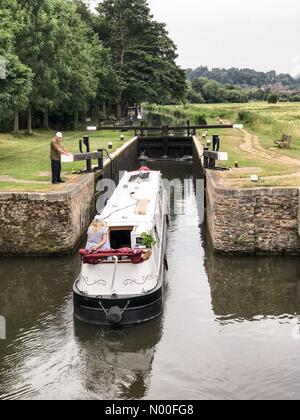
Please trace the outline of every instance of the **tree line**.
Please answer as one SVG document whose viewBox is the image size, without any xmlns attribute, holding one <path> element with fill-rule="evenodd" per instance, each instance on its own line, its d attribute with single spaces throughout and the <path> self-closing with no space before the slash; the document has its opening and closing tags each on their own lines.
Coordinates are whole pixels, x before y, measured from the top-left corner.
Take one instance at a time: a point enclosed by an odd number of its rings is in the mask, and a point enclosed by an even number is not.
<svg viewBox="0 0 300 420">
<path fill-rule="evenodd" d="M 270 87 L 265 89 L 259 88 L 242 88 L 241 86 L 228 84 L 222 84 L 216 81 L 204 77 L 200 77 L 188 82 L 188 87 L 187 98 L 188 102 L 193 103 L 246 103 L 250 101 L 268 101 L 269 103 L 286 102 L 300 102 L 300 95 L 289 92 L 281 93 L 274 91 Z"/>
<path fill-rule="evenodd" d="M 164 24 L 155 21 L 150 12 L 147 0 L 105 0 L 97 5 L 96 12 L 92 12 L 83 0 L 1 0 L 0 9 L 0 56 L 4 57 L 6 65 L 6 77 L 0 79 L 0 129 L 4 130 L 12 127 L 17 134 L 21 125 L 25 125 L 29 135 L 34 127 L 76 128 L 88 115 L 99 120 L 111 115 L 121 118 L 129 106 L 146 101 L 160 103 L 178 102 L 185 99 L 186 83 L 185 73 L 176 63 L 176 46 L 170 38 Z"/>
<path fill-rule="evenodd" d="M 201 66 L 195 69 L 187 69 L 186 71 L 187 79 L 191 81 L 200 77 L 203 77 L 217 82 L 224 85 L 227 84 L 240 86 L 246 88 L 263 88 L 278 84 L 290 90 L 295 90 L 300 89 L 300 79 L 293 78 L 290 74 L 278 74 L 274 71 L 266 72 L 261 72 L 246 68 L 244 69 L 232 68 L 228 69 L 220 68 L 214 68 L 210 70 L 207 66 Z"/>
</svg>

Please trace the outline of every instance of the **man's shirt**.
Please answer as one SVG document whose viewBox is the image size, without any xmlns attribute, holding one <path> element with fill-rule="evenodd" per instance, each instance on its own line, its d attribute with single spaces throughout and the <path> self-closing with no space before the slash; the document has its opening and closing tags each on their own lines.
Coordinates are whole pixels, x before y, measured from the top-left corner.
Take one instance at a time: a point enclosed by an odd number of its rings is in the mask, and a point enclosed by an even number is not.
<svg viewBox="0 0 300 420">
<path fill-rule="evenodd" d="M 61 159 L 61 154 L 59 150 L 57 149 L 60 147 L 54 139 L 51 143 L 50 154 L 50 159 L 54 161 L 60 161 Z"/>
</svg>

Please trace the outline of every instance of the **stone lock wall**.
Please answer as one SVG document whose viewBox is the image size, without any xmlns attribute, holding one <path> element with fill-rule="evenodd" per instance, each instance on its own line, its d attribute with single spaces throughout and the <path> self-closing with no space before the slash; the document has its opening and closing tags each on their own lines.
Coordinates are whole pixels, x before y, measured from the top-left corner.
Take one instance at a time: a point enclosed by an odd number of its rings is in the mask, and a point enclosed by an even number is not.
<svg viewBox="0 0 300 420">
<path fill-rule="evenodd" d="M 95 213 L 95 183 L 101 173 L 93 173 L 79 176 L 65 184 L 62 190 L 44 193 L 36 193 L 0 192 L 0 255 L 45 255 L 69 253 L 77 249 L 84 238 L 88 227 Z M 104 177 L 113 178 L 118 182 L 119 171 L 127 169 L 136 162 L 137 154 L 137 140 L 135 137 L 111 155 L 111 161 L 106 159 L 103 172 Z"/>
<path fill-rule="evenodd" d="M 133 139 L 126 143 L 111 155 L 111 160 L 106 160 L 104 167 L 104 171 L 103 175 L 105 179 L 106 178 L 113 179 L 118 185 L 119 181 L 119 174 L 127 170 L 137 170 L 138 146 L 138 140 L 136 136 Z"/>
<path fill-rule="evenodd" d="M 76 247 L 81 238 L 84 231 L 88 226 L 91 220 L 94 191 L 94 174 L 81 176 L 75 185 L 70 183 L 67 191 L 55 193 L 0 193 L 0 254 L 15 255 L 47 255 L 68 252 Z"/>
<path fill-rule="evenodd" d="M 228 253 L 266 253 L 275 254 L 280 253 L 300 255 L 299 208 L 299 188 L 268 188 L 246 189 L 226 189 L 218 186 L 218 174 L 213 171 L 206 171 L 207 219 L 213 246 L 216 251 Z"/>
</svg>

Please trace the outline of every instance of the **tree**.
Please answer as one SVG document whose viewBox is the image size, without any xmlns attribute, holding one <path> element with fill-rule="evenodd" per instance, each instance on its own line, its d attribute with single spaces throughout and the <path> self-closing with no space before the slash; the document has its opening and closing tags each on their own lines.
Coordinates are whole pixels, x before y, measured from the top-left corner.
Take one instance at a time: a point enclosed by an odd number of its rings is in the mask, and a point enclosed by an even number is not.
<svg viewBox="0 0 300 420">
<path fill-rule="evenodd" d="M 229 103 L 244 103 L 248 102 L 248 97 L 246 92 L 241 89 L 234 88 L 236 89 L 228 89 L 226 93 L 226 98 Z"/>
<path fill-rule="evenodd" d="M 190 103 L 195 104 L 201 104 L 205 102 L 201 94 L 202 93 L 198 93 L 192 90 L 189 90 L 187 94 L 187 99 Z"/>
<path fill-rule="evenodd" d="M 18 31 L 19 49 L 18 53 L 24 63 L 31 68 L 34 74 L 33 88 L 30 98 L 28 114 L 28 132 L 31 132 L 31 110 L 35 109 L 44 112 L 44 128 L 49 130 L 49 111 L 59 110 L 63 107 L 67 108 L 74 113 L 76 121 L 78 112 L 86 107 L 86 103 L 96 95 L 98 82 L 96 76 L 101 46 L 97 38 L 83 21 L 78 13 L 74 3 L 68 0 L 18 0 L 24 12 L 20 30 Z"/>
<path fill-rule="evenodd" d="M 193 91 L 197 92 L 199 95 L 199 93 L 202 94 L 203 88 L 206 83 L 207 83 L 208 79 L 204 77 L 200 77 L 198 78 L 193 80 L 191 86 Z"/>
<path fill-rule="evenodd" d="M 300 87 L 300 81 L 288 74 L 279 74 L 277 75 L 275 71 L 265 73 L 246 68 L 242 69 L 235 68 L 225 69 L 215 68 L 209 71 L 208 67 L 201 66 L 194 70 L 190 69 L 187 70 L 187 79 L 191 81 L 200 77 L 204 77 L 222 84 L 232 84 L 247 88 L 260 88 L 270 86 L 268 85 L 280 84 L 290 89 L 296 89 Z"/>
<path fill-rule="evenodd" d="M 119 80 L 121 89 L 116 99 L 117 112 L 118 118 L 122 115 L 126 106 L 138 102 L 146 101 L 163 103 L 173 100 L 179 100 L 184 97 L 186 87 L 185 74 L 175 63 L 176 55 L 176 47 L 169 37 L 164 24 L 154 21 L 146 0 L 104 0 L 97 8 L 99 14 L 95 28 L 104 45 L 112 51 L 114 67 Z"/>
<path fill-rule="evenodd" d="M 207 103 L 219 103 L 226 102 L 226 89 L 219 84 L 219 83 L 212 80 L 207 80 L 207 81 L 204 85 L 202 91 L 203 97 Z"/>
<path fill-rule="evenodd" d="M 66 109 L 74 115 L 74 128 L 78 129 L 78 116 L 81 111 L 85 112 L 90 102 L 94 100 L 97 94 L 99 86 L 99 74 L 105 66 L 105 58 L 102 52 L 103 48 L 98 38 L 82 19 L 76 10 L 76 7 L 68 1 L 55 1 L 54 6 L 54 11 L 59 20 L 60 29 L 59 45 L 57 48 L 57 54 L 58 58 L 56 62 L 59 81 L 59 89 L 62 95 L 61 99 L 60 108 Z"/>
<path fill-rule="evenodd" d="M 0 115 L 7 117 L 14 116 L 14 133 L 17 134 L 19 130 L 19 112 L 25 109 L 28 103 L 28 98 L 32 88 L 32 71 L 20 61 L 16 53 L 16 40 L 14 35 L 18 28 L 18 19 L 21 15 L 16 1 L 12 0 L 8 1 L 2 1 L 0 13 L 0 37 L 1 41 L 0 50 L 0 55 L 4 59 L 6 70 L 5 78 L 0 81 Z"/>
<path fill-rule="evenodd" d="M 279 99 L 279 95 L 275 92 L 271 92 L 271 94 L 270 92 L 267 98 L 267 100 L 269 104 L 275 104 L 277 103 Z"/>
<path fill-rule="evenodd" d="M 14 133 L 17 134 L 19 130 L 19 112 L 27 108 L 28 102 L 28 98 L 32 88 L 32 74 L 30 69 L 21 63 L 16 55 L 12 54 L 5 54 L 6 66 L 6 78 L 0 82 L 0 116 L 5 112 L 7 117 L 14 114 Z"/>
<path fill-rule="evenodd" d="M 19 112 L 24 116 L 27 111 L 27 132 L 31 134 L 33 123 L 40 125 L 40 114 L 43 114 L 43 127 L 49 130 L 49 115 L 51 123 L 55 123 L 58 117 L 63 124 L 69 126 L 72 117 L 74 122 L 73 126 L 77 128 L 80 114 L 85 115 L 90 109 L 94 114 L 114 108 L 120 117 L 128 105 L 146 101 L 161 103 L 172 103 L 185 99 L 186 87 L 185 72 L 176 65 L 176 47 L 168 35 L 165 25 L 155 21 L 152 16 L 146 0 L 104 0 L 99 6 L 99 15 L 94 14 L 89 8 L 85 0 L 1 0 L 0 15 L 0 54 L 5 56 L 7 63 L 7 79 L 0 82 L 1 116 L 10 119 L 15 115 L 15 131 L 18 131 Z"/>
<path fill-rule="evenodd" d="M 247 93 L 249 100 L 251 100 L 260 101 L 265 100 L 266 96 L 266 92 L 261 89 L 253 88 L 249 90 L 248 89 Z"/>
<path fill-rule="evenodd" d="M 291 98 L 291 102 L 300 102 L 300 95 L 293 95 Z"/>
<path fill-rule="evenodd" d="M 188 99 L 193 102 L 196 102 L 199 97 L 200 102 L 215 103 L 229 102 L 230 103 L 244 103 L 248 101 L 248 96 L 246 91 L 237 86 L 229 84 L 224 85 L 215 81 L 203 77 L 199 77 L 191 82 L 189 82 L 190 90 L 188 94 Z"/>
</svg>

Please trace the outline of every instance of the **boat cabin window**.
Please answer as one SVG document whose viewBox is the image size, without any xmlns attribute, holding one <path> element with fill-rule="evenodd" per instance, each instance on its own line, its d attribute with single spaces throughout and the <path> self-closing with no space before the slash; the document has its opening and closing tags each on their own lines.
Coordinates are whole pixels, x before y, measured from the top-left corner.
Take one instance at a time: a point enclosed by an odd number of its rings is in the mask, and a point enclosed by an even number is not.
<svg viewBox="0 0 300 420">
<path fill-rule="evenodd" d="M 149 180 L 150 176 L 150 172 L 140 172 L 139 174 L 133 175 L 130 177 L 129 181 L 130 183 L 134 182 L 141 181 Z"/>
<path fill-rule="evenodd" d="M 133 228 L 134 227 L 112 227 L 114 228 L 110 228 L 110 244 L 112 249 L 128 248 L 132 248 L 131 239 L 131 235 Z"/>
</svg>

